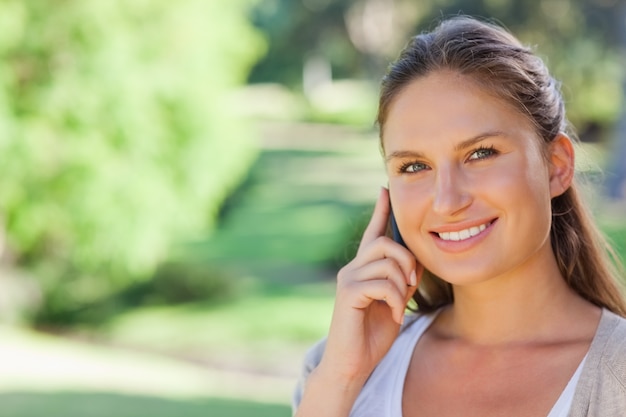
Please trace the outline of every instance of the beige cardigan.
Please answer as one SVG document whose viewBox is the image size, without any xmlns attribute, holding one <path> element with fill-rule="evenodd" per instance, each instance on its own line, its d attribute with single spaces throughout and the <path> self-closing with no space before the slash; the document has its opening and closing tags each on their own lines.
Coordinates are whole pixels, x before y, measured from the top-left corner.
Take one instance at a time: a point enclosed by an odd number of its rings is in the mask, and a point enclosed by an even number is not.
<svg viewBox="0 0 626 417">
<path fill-rule="evenodd" d="M 575 394 L 569 416 L 574 417 L 590 416 L 599 417 L 626 417 L 626 320 L 606 310 L 603 310 L 602 318 L 592 343 L 576 389 Z"/>
<path fill-rule="evenodd" d="M 604 309 L 599 325 L 593 340 L 577 385 L 572 405 L 568 417 L 581 417 L 585 416 L 600 417 L 626 417 L 626 319 Z M 317 365 L 321 359 L 325 344 L 325 340 L 313 347 L 307 354 L 304 362 L 303 371 L 294 393 L 293 402 L 294 413 L 301 399 L 303 386 L 309 374 Z"/>
</svg>

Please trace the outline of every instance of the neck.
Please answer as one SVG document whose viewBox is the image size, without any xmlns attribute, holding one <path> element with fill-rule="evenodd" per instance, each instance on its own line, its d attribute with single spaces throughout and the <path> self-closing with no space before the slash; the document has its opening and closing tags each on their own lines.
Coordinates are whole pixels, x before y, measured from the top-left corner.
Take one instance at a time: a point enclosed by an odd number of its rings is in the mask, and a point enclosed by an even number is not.
<svg viewBox="0 0 626 417">
<path fill-rule="evenodd" d="M 454 303 L 441 314 L 441 331 L 445 336 L 480 345 L 499 345 L 503 344 L 552 342 L 562 339 L 567 327 L 574 331 L 568 335 L 577 338 L 576 329 L 580 329 L 579 337 L 586 337 L 591 329 L 595 329 L 601 310 L 583 299 L 568 286 L 560 273 L 553 256 L 539 268 L 526 268 L 523 273 L 511 274 L 474 285 L 454 287 Z"/>
</svg>

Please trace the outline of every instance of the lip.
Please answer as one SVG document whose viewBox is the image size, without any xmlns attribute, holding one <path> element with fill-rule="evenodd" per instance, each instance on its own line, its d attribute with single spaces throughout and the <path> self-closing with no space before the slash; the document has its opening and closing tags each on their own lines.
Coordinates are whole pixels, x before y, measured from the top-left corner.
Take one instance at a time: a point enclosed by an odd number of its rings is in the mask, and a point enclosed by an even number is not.
<svg viewBox="0 0 626 417">
<path fill-rule="evenodd" d="M 488 236 L 493 229 L 499 219 L 497 218 L 496 218 L 482 220 L 441 226 L 430 232 L 436 245 L 441 249 L 447 252 L 455 253 L 465 251 L 470 249 Z M 485 229 L 476 235 L 470 237 L 463 240 L 445 240 L 440 237 L 438 233 L 444 233 L 457 232 L 475 227 L 479 227 L 481 225 L 486 225 Z"/>
</svg>

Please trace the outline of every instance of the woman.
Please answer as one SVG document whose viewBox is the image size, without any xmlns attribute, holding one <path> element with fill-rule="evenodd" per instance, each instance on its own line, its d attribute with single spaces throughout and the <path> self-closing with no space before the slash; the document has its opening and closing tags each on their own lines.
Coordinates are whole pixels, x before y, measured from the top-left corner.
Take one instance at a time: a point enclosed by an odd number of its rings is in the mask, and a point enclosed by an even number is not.
<svg viewBox="0 0 626 417">
<path fill-rule="evenodd" d="M 376 416 L 626 416 L 626 303 L 599 234 L 579 199 L 574 179 L 574 150 L 567 129 L 562 96 L 542 61 L 503 29 L 463 16 L 442 22 L 433 32 L 414 37 L 391 68 L 382 83 L 378 120 L 389 190 L 383 188 L 355 258 L 339 272 L 335 307 L 327 339 L 310 350 L 294 402 L 297 417 Z M 385 237 L 391 206 L 404 244 Z M 415 313 L 404 316 L 406 304 L 415 299 Z"/>
</svg>

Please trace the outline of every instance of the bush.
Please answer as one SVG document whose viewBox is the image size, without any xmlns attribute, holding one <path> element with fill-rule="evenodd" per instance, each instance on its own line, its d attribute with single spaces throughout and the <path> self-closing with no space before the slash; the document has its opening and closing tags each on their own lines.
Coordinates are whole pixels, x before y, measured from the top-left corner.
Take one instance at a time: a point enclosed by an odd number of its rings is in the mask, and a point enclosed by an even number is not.
<svg viewBox="0 0 626 417">
<path fill-rule="evenodd" d="M 197 262 L 171 261 L 165 263 L 158 268 L 153 278 L 141 289 L 134 304 L 150 304 L 154 305 L 165 304 L 179 304 L 200 301 L 213 301 L 229 299 L 234 296 L 236 285 L 236 275 L 217 265 L 205 264 Z"/>
<path fill-rule="evenodd" d="M 4 158 L 0 168 L 0 213 L 7 245 L 18 265 L 29 268 L 38 278 L 43 294 L 43 303 L 32 319 L 39 322 L 53 321 L 87 305 L 109 297 L 146 276 L 165 255 L 172 241 L 209 228 L 223 199 L 245 174 L 257 152 L 253 141 L 230 107 L 227 95 L 233 86 L 244 83 L 248 70 L 263 49 L 257 34 L 252 31 L 245 15 L 250 1 L 190 0 L 178 3 L 167 0 L 136 1 L 66 0 L 60 5 L 53 2 L 24 2 L 15 0 L 2 3 L 0 42 L 2 85 L 0 89 L 0 150 Z"/>
</svg>

